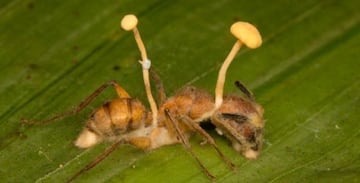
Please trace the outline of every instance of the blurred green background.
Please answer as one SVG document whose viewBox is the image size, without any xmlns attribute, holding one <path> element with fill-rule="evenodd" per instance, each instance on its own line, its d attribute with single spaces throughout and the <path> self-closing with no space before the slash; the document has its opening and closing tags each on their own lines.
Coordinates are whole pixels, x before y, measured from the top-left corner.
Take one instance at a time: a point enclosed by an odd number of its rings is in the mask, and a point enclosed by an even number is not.
<svg viewBox="0 0 360 183">
<path fill-rule="evenodd" d="M 238 165 L 238 172 L 230 171 L 209 145 L 200 146 L 201 137 L 195 136 L 191 142 L 194 149 L 208 169 L 217 176 L 217 182 L 360 182 L 360 81 L 360 51 L 360 2 L 355 0 L 336 1 L 306 0 L 249 1 L 241 0 L 198 1 L 124 0 L 83 1 L 1 0 L 0 5 L 0 175 L 2 182 L 63 182 L 102 152 L 110 144 L 103 144 L 87 150 L 78 149 L 73 144 L 90 112 L 105 101 L 115 97 L 114 91 L 109 89 L 98 97 L 89 107 L 78 115 L 69 117 L 47 125 L 29 126 L 20 123 L 20 118 L 45 119 L 57 113 L 70 109 L 78 104 L 104 82 L 116 79 L 130 94 L 147 103 L 141 76 L 141 69 L 137 62 L 140 57 L 131 33 L 120 30 L 119 23 L 124 14 L 133 13 L 139 16 L 139 27 L 154 68 L 161 76 L 169 96 L 182 86 L 190 84 L 213 92 L 219 67 L 235 41 L 229 32 L 230 25 L 237 20 L 247 21 L 256 25 L 262 34 L 264 42 L 263 46 L 256 50 L 242 49 L 229 69 L 225 89 L 227 93 L 239 93 L 233 85 L 233 81 L 240 80 L 249 86 L 265 109 L 266 127 L 264 147 L 261 156 L 256 160 L 246 160 L 232 149 L 227 140 L 210 131 L 224 153 Z M 209 182 L 207 178 L 190 155 L 179 145 L 168 146 L 149 152 L 144 152 L 128 145 L 124 145 L 93 169 L 79 177 L 75 182 Z"/>
</svg>

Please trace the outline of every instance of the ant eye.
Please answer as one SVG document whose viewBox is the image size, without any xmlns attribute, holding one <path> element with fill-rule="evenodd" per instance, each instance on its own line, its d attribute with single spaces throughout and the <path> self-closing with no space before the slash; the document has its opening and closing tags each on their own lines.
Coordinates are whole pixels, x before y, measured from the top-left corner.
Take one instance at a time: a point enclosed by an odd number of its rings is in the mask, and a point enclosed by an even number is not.
<svg viewBox="0 0 360 183">
<path fill-rule="evenodd" d="M 249 136 L 246 136 L 247 141 L 251 142 L 252 143 L 256 142 L 256 137 L 255 132 L 251 132 L 247 135 Z"/>
<path fill-rule="evenodd" d="M 251 128 L 250 126 L 246 125 L 245 125 L 241 128 L 243 128 L 243 136 L 245 137 L 247 141 L 251 142 L 255 142 L 256 138 L 256 134 L 255 133 Z"/>
<path fill-rule="evenodd" d="M 93 113 L 90 115 L 90 119 L 93 120 L 95 119 L 95 113 Z"/>
<path fill-rule="evenodd" d="M 259 150 L 259 144 L 254 145 L 256 146 L 251 147 L 252 150 L 257 151 Z"/>
</svg>

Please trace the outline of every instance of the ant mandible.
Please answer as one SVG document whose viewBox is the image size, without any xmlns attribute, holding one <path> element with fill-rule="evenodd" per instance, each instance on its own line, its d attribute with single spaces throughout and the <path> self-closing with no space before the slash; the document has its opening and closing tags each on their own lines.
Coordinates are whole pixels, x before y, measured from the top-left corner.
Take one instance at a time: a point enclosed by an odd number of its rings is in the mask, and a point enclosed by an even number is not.
<svg viewBox="0 0 360 183">
<path fill-rule="evenodd" d="M 157 75 L 152 72 L 158 91 L 160 105 L 157 106 L 152 94 L 149 77 L 151 62 L 147 56 L 146 50 L 136 26 L 138 21 L 135 15 L 126 15 L 121 22 L 121 27 L 128 31 L 132 30 L 141 54 L 141 61 L 144 83 L 147 97 L 152 112 L 147 111 L 143 104 L 138 100 L 131 97 L 117 82 L 113 81 L 103 84 L 73 110 L 63 113 L 43 121 L 21 120 L 26 123 L 37 124 L 44 124 L 61 118 L 68 115 L 76 114 L 86 107 L 93 99 L 109 86 L 113 86 L 119 97 L 104 104 L 92 113 L 83 130 L 75 142 L 76 147 L 88 148 L 103 141 L 115 142 L 99 156 L 85 167 L 71 177 L 67 182 L 70 182 L 83 173 L 93 167 L 105 158 L 121 144 L 128 143 L 145 150 L 151 150 L 166 145 L 178 143 L 182 143 L 195 159 L 207 176 L 212 179 L 216 178 L 206 168 L 192 150 L 189 142 L 189 138 L 193 132 L 199 133 L 217 152 L 222 159 L 234 170 L 236 166 L 223 155 L 212 137 L 200 127 L 199 123 L 209 121 L 216 126 L 217 132 L 230 140 L 235 150 L 241 153 L 247 158 L 252 159 L 258 156 L 262 143 L 262 134 L 264 125 L 262 107 L 256 103 L 252 94 L 241 82 L 236 82 L 236 86 L 245 94 L 245 98 L 237 95 L 227 95 L 223 98 L 223 88 L 227 69 L 243 43 L 250 48 L 258 48 L 261 44 L 261 36 L 255 27 L 245 22 L 234 23 L 231 27 L 231 33 L 238 39 L 221 67 L 215 91 L 215 101 L 209 93 L 191 86 L 187 86 L 182 89 L 174 96 L 167 99 L 161 82 Z"/>
</svg>

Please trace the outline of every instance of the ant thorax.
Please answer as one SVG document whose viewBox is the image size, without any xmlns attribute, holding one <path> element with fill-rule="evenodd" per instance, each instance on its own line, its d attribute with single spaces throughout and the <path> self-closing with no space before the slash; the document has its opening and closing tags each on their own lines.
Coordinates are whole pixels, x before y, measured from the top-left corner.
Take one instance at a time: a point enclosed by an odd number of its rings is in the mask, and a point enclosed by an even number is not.
<svg viewBox="0 0 360 183">
<path fill-rule="evenodd" d="M 210 95 L 207 91 L 197 88 L 193 86 L 185 86 L 178 91 L 175 95 L 167 99 L 165 103 L 160 107 L 160 112 L 163 113 L 165 109 L 169 109 L 171 113 L 181 115 L 185 115 L 189 117 L 194 121 L 199 122 L 209 118 L 211 115 L 214 108 L 214 97 Z"/>
</svg>

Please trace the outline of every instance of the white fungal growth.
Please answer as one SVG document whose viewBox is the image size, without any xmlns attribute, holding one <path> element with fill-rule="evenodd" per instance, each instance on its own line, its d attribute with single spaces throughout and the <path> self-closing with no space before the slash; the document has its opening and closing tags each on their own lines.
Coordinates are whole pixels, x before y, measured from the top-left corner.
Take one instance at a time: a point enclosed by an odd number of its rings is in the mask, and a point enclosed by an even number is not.
<svg viewBox="0 0 360 183">
<path fill-rule="evenodd" d="M 148 70 L 150 69 L 151 65 L 151 61 L 148 59 L 147 59 L 143 61 L 139 61 L 142 66 L 143 69 Z"/>
<path fill-rule="evenodd" d="M 88 148 L 93 146 L 98 143 L 102 141 L 102 140 L 99 136 L 92 132 L 87 129 L 84 129 L 75 142 L 75 145 L 80 148 Z"/>
</svg>

